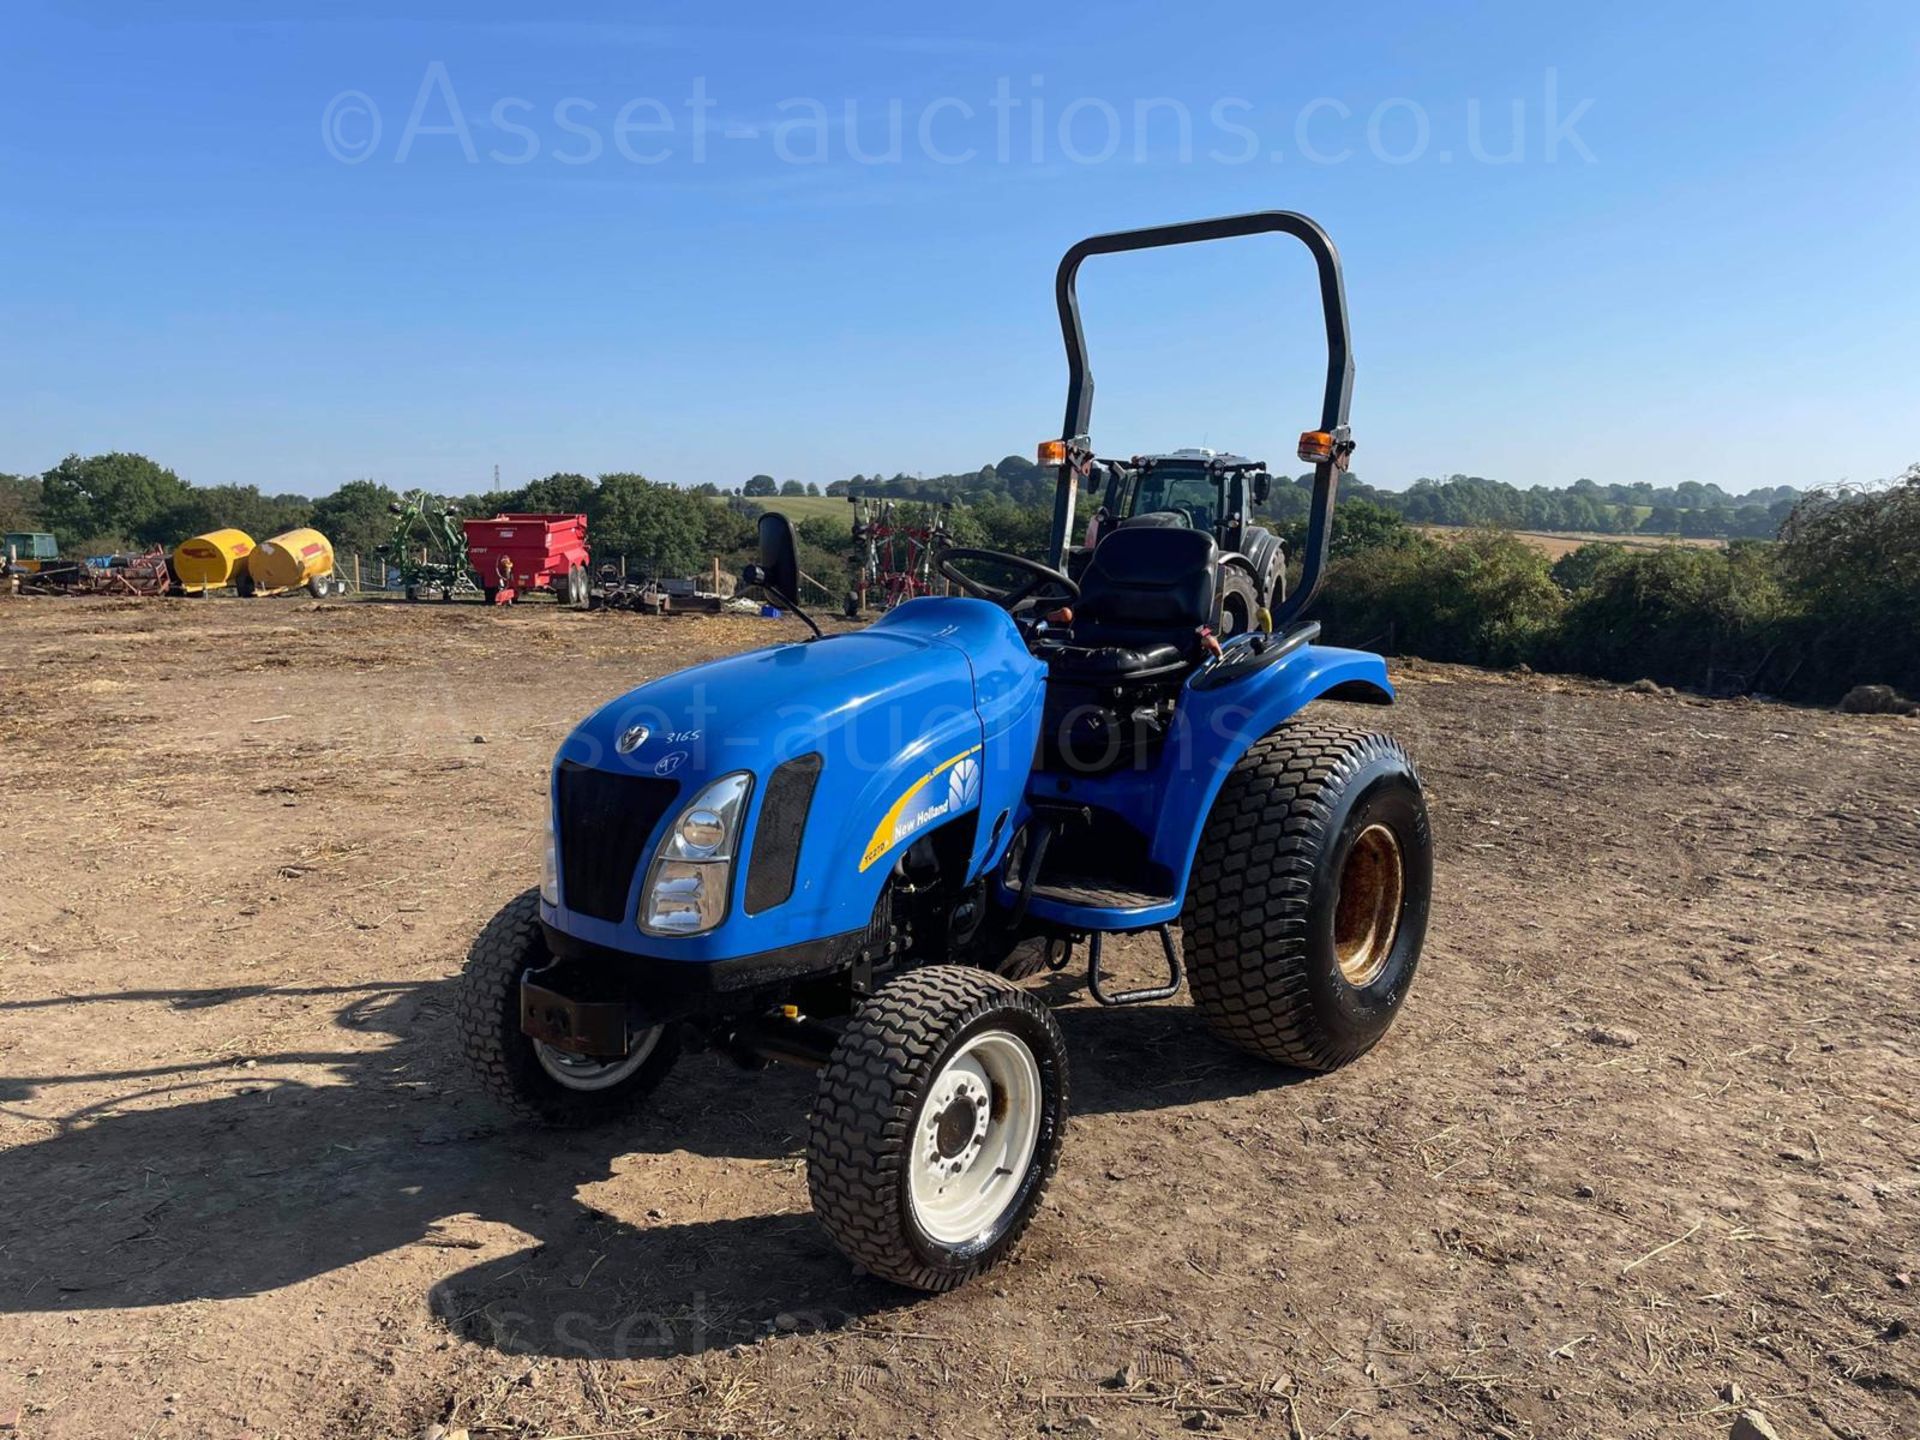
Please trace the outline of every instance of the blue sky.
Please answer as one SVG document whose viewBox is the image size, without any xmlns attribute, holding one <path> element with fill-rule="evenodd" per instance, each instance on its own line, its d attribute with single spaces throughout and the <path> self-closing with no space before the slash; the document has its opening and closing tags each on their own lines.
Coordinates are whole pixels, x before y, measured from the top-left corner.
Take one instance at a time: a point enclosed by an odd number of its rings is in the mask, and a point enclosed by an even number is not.
<svg viewBox="0 0 1920 1440">
<path fill-rule="evenodd" d="M 1729 487 L 1881 477 L 1920 457 L 1920 9 L 1908 4 L 1487 5 L 1220 3 L 914 8 L 855 1 L 810 14 L 790 5 L 194 0 L 14 0 L 0 51 L 0 471 L 40 471 L 69 451 L 139 449 L 197 481 L 319 493 L 357 476 L 464 491 L 566 468 L 735 485 L 757 471 L 823 482 L 859 471 L 940 471 L 988 462 L 1057 431 L 1065 375 L 1050 291 L 1058 253 L 1084 233 L 1257 208 L 1297 208 L 1325 223 L 1344 252 L 1356 340 L 1355 472 L 1380 485 L 1458 471 L 1529 483 L 1700 479 Z M 1307 263 L 1276 239 L 1109 260 L 1083 277 L 1103 454 L 1201 443 L 1280 458 L 1315 417 L 1318 331 Z"/>
</svg>

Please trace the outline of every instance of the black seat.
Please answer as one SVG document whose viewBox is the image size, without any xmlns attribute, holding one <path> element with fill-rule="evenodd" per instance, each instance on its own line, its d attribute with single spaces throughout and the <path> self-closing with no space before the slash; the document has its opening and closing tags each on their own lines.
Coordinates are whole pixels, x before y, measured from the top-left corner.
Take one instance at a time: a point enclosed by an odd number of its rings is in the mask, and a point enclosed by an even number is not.
<svg viewBox="0 0 1920 1440">
<path fill-rule="evenodd" d="M 1116 529 L 1098 543 L 1083 575 L 1067 642 L 1047 652 L 1051 670 L 1065 678 L 1095 683 L 1138 679 L 1180 669 L 1198 657 L 1201 649 L 1199 630 L 1214 620 L 1219 555 L 1214 537 L 1203 531 L 1152 525 Z"/>
</svg>

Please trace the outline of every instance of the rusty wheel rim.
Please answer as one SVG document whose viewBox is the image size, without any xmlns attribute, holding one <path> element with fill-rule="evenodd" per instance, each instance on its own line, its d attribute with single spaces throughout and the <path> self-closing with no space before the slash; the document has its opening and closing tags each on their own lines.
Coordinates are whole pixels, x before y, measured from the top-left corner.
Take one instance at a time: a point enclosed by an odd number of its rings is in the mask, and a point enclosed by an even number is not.
<svg viewBox="0 0 1920 1440">
<path fill-rule="evenodd" d="M 1343 977 L 1354 987 L 1363 987 L 1376 981 L 1385 968 L 1398 933 L 1404 886 L 1404 862 L 1399 839 L 1387 825 L 1376 823 L 1365 828 L 1355 840 L 1342 867 L 1336 900 L 1333 937 L 1336 956 Z"/>
</svg>

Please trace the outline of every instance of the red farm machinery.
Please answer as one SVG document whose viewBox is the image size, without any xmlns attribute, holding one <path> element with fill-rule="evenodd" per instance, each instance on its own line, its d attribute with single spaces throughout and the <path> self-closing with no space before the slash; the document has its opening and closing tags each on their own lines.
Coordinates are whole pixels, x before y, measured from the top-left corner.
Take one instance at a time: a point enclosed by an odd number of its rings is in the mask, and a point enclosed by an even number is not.
<svg viewBox="0 0 1920 1440">
<path fill-rule="evenodd" d="M 489 603 L 508 604 L 535 590 L 548 590 L 564 603 L 584 608 L 588 604 L 590 579 L 585 514 L 506 513 L 487 519 L 463 518 L 468 561 Z"/>
<path fill-rule="evenodd" d="M 933 563 L 936 552 L 950 542 L 950 501 L 899 505 L 892 499 L 848 496 L 855 509 L 852 533 L 857 547 L 850 569 L 851 586 L 844 607 L 847 618 L 856 618 L 869 603 L 888 611 L 906 600 L 934 593 Z"/>
</svg>

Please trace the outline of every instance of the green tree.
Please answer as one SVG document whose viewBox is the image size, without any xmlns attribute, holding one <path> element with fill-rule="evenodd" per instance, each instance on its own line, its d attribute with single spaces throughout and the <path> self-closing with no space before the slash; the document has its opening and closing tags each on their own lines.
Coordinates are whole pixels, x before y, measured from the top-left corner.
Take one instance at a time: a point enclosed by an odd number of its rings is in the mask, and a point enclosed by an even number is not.
<svg viewBox="0 0 1920 1440">
<path fill-rule="evenodd" d="M 1628 552 L 1623 545 L 1613 542 L 1595 542 L 1580 546 L 1554 562 L 1551 572 L 1554 580 L 1568 596 L 1575 596 L 1591 587 L 1602 570 L 1625 558 Z"/>
<path fill-rule="evenodd" d="M 780 486 L 780 494 L 784 497 L 800 497 L 806 494 L 806 488 L 799 480 L 789 479 Z"/>
<path fill-rule="evenodd" d="M 1334 565 L 1318 608 L 1330 635 L 1349 645 L 1391 644 L 1396 650 L 1435 659 L 1503 665 L 1534 658 L 1553 634 L 1565 600 L 1551 576 L 1545 554 L 1510 534 L 1483 528 L 1442 542 L 1418 538 L 1409 546 L 1366 549 Z"/>
<path fill-rule="evenodd" d="M 750 497 L 759 497 L 772 496 L 778 493 L 778 486 L 772 476 L 757 474 L 748 480 L 742 490 L 743 494 Z"/>
<path fill-rule="evenodd" d="M 1598 562 L 1587 584 L 1574 595 L 1551 658 L 1562 667 L 1622 680 L 1650 678 L 1681 685 L 1703 685 L 1728 671 L 1745 671 L 1762 660 L 1783 612 L 1783 596 L 1770 546 L 1738 541 L 1726 548 L 1667 546 L 1615 555 Z"/>
<path fill-rule="evenodd" d="M 798 538 L 809 547 L 843 556 L 851 554 L 855 544 L 850 524 L 843 519 L 830 519 L 824 516 L 813 515 L 801 520 L 796 527 Z"/>
<path fill-rule="evenodd" d="M 86 542 L 153 544 L 170 543 L 186 537 L 172 534 L 165 516 L 186 497 L 188 486 L 174 472 L 139 454 L 116 452 L 84 458 L 71 454 L 41 477 L 40 505 L 43 524 L 67 547 Z"/>
<path fill-rule="evenodd" d="M 1920 695 L 1920 531 L 1920 463 L 1883 487 L 1817 492 L 1800 501 L 1780 531 L 1779 566 L 1800 614 L 1792 632 L 1805 662 L 1804 685 L 1823 700 L 1859 683 L 1888 683 L 1910 695 Z"/>
<path fill-rule="evenodd" d="M 578 514 L 587 512 L 594 489 L 594 483 L 587 476 L 566 472 L 559 472 L 531 482 L 520 496 L 517 504 L 507 508 L 528 513 Z"/>
<path fill-rule="evenodd" d="M 262 495 L 255 485 L 222 485 L 202 487 L 193 486 L 155 522 L 176 541 L 212 530 L 235 527 L 258 541 L 310 523 L 314 505 L 304 497 L 285 494 L 273 496 Z"/>
<path fill-rule="evenodd" d="M 1407 548 L 1418 542 L 1420 534 L 1396 512 L 1364 499 L 1342 497 L 1335 504 L 1328 551 L 1332 558 L 1341 558 L 1378 548 Z M 1290 557 L 1303 557 L 1307 541 L 1308 520 L 1304 512 L 1300 517 L 1278 529 Z"/>
<path fill-rule="evenodd" d="M 35 476 L 0 475 L 0 531 L 38 531 L 41 527 L 41 480 Z"/>
<path fill-rule="evenodd" d="M 704 564 L 709 503 L 670 485 L 657 484 L 635 473 L 602 474 L 589 506 L 589 537 L 596 553 L 603 557 L 624 553 L 631 563 L 661 576 L 691 574 Z"/>
<path fill-rule="evenodd" d="M 370 556 L 391 537 L 395 518 L 388 507 L 399 498 L 395 491 L 370 479 L 348 481 L 332 494 L 315 501 L 312 511 L 312 525 L 329 539 L 337 552 L 359 552 Z"/>
</svg>

